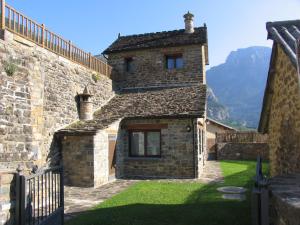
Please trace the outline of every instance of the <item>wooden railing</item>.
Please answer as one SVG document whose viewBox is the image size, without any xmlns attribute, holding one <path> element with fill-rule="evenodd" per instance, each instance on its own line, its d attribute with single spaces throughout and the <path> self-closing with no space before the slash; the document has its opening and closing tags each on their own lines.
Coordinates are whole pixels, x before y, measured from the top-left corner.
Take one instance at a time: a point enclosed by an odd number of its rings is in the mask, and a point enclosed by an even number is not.
<svg viewBox="0 0 300 225">
<path fill-rule="evenodd" d="M 267 135 L 263 135 L 259 133 L 255 132 L 227 132 L 225 133 L 217 133 L 216 136 L 216 142 L 219 143 L 261 143 L 266 143 L 268 139 L 268 137 Z"/>
<path fill-rule="evenodd" d="M 109 77 L 111 73 L 112 68 L 108 64 L 86 52 L 82 50 L 74 45 L 69 41 L 64 39 L 58 35 L 52 32 L 45 27 L 44 24 L 39 24 L 24 15 L 5 3 L 5 0 L 0 0 L 1 6 L 1 20 L 0 29 L 4 30 L 6 29 L 12 32 L 21 36 L 26 39 L 31 41 L 40 46 L 53 52 L 70 60 Z"/>
</svg>

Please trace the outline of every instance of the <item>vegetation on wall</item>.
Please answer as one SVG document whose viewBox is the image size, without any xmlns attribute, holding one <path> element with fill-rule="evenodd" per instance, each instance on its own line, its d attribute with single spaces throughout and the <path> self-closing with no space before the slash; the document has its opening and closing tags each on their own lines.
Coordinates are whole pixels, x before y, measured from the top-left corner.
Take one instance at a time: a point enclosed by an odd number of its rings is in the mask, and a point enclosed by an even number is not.
<svg viewBox="0 0 300 225">
<path fill-rule="evenodd" d="M 93 73 L 92 76 L 93 81 L 96 83 L 99 81 L 100 77 L 101 76 L 97 73 Z"/>
<path fill-rule="evenodd" d="M 3 63 L 4 65 L 4 69 L 7 75 L 9 76 L 13 76 L 15 73 L 17 69 L 17 66 L 14 61 L 10 59 L 10 60 Z"/>
</svg>

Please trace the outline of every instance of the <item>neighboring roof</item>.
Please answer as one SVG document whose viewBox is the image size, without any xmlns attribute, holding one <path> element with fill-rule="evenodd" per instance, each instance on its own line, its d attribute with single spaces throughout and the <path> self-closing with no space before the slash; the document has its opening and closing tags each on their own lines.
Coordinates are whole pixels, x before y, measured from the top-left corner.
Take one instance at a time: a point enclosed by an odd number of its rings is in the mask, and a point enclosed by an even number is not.
<svg viewBox="0 0 300 225">
<path fill-rule="evenodd" d="M 225 128 L 226 129 L 232 130 L 236 130 L 236 129 L 232 127 L 220 122 L 210 118 L 207 118 L 206 120 L 217 125 Z"/>
<path fill-rule="evenodd" d="M 137 89 L 124 92 L 115 96 L 105 105 L 100 109 L 94 113 L 94 119 L 89 121 L 80 121 L 71 125 L 65 129 L 61 130 L 62 132 L 75 130 L 82 131 L 105 129 L 111 124 L 121 119 L 130 118 L 173 118 L 177 117 L 188 118 L 193 118 L 204 117 L 206 97 L 206 85 L 199 85 L 195 86 L 189 86 L 162 88 L 157 88 Z"/>
<path fill-rule="evenodd" d="M 107 63 L 107 59 L 104 55 L 100 54 L 93 56 L 95 57 L 106 63 Z"/>
<path fill-rule="evenodd" d="M 274 79 L 275 74 L 276 74 L 274 69 L 276 60 L 276 52 L 279 45 L 287 55 L 291 61 L 292 65 L 294 65 L 297 70 L 298 64 L 297 47 L 297 43 L 300 37 L 300 20 L 289 20 L 291 21 L 268 22 L 266 26 L 268 33 L 268 38 L 274 41 L 270 63 L 267 81 L 264 96 L 261 114 L 258 129 L 259 132 L 266 133 L 268 129 L 269 123 L 269 116 L 270 118 L 273 91 L 271 85 Z M 298 73 L 299 81 L 300 79 L 299 75 Z"/>
<path fill-rule="evenodd" d="M 185 33 L 185 29 L 176 30 L 152 33 L 140 34 L 139 35 L 121 36 L 106 49 L 102 54 L 107 54 L 117 52 L 133 50 L 142 49 L 161 47 L 167 47 L 184 45 L 201 44 L 207 44 L 207 29 L 205 24 L 203 27 L 196 27 L 194 33 L 189 34 Z"/>
<path fill-rule="evenodd" d="M 268 33 L 268 39 L 273 39 L 271 40 L 275 41 L 280 44 L 285 52 L 289 57 L 295 66 L 297 65 L 296 46 L 297 39 L 299 39 L 300 37 L 300 20 L 291 20 L 289 21 L 267 22 L 266 26 Z"/>
</svg>

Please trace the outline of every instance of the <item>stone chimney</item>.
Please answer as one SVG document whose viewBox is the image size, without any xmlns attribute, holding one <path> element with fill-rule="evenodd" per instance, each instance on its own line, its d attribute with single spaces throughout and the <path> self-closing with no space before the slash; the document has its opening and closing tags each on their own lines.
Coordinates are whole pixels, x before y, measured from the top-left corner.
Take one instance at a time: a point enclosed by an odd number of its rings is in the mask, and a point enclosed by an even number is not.
<svg viewBox="0 0 300 225">
<path fill-rule="evenodd" d="M 190 33 L 194 33 L 194 20 L 193 22 L 194 15 L 192 14 L 188 11 L 188 13 L 184 15 L 185 29 L 185 33 L 192 34 Z"/>
<path fill-rule="evenodd" d="M 93 118 L 93 104 L 91 100 L 92 95 L 89 90 L 88 87 L 89 86 L 86 86 L 82 94 L 78 94 L 79 100 L 79 119 L 82 120 L 86 121 L 87 120 L 92 120 Z"/>
</svg>

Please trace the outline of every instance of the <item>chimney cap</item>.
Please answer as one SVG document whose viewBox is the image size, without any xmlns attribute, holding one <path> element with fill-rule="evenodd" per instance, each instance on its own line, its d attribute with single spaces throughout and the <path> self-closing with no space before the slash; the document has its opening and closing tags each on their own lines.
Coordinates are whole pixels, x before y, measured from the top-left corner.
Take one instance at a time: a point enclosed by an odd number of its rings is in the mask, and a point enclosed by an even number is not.
<svg viewBox="0 0 300 225">
<path fill-rule="evenodd" d="M 84 96 L 89 97 L 93 96 L 90 91 L 88 87 L 88 85 L 86 85 L 84 89 L 82 94 L 78 94 L 81 96 Z"/>
<path fill-rule="evenodd" d="M 185 19 L 190 20 L 194 18 L 194 15 L 188 11 L 184 16 Z"/>
</svg>

